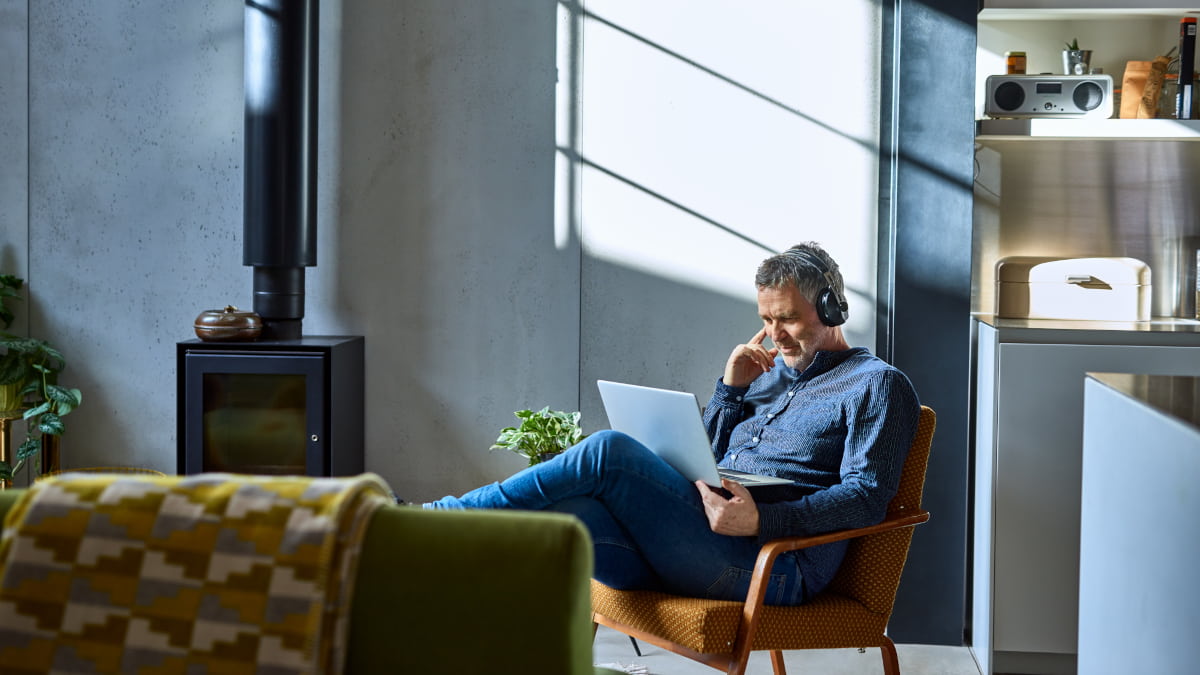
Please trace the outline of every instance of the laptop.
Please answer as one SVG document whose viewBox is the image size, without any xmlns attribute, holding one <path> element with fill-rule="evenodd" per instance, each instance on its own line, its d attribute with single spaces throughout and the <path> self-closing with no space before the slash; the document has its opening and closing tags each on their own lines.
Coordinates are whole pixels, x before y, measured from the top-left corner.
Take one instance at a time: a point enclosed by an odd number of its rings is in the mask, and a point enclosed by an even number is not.
<svg viewBox="0 0 1200 675">
<path fill-rule="evenodd" d="M 712 453 L 710 440 L 704 427 L 698 402 L 694 394 L 601 380 L 597 383 L 611 429 L 627 434 L 643 444 L 690 481 L 702 480 L 709 485 L 719 488 L 722 477 L 738 482 L 748 487 L 791 484 L 791 480 L 770 476 L 763 476 L 718 467 Z"/>
</svg>

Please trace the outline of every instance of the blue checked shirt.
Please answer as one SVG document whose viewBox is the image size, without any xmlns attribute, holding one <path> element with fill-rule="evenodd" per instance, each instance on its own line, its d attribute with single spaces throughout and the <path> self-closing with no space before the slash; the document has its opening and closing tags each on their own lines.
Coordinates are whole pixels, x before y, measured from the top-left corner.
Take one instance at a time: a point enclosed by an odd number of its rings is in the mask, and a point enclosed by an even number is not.
<svg viewBox="0 0 1200 675">
<path fill-rule="evenodd" d="M 860 347 L 838 352 L 820 352 L 802 373 L 776 359 L 776 367 L 754 380 L 747 389 L 727 386 L 719 380 L 703 415 L 718 465 L 731 469 L 792 479 L 791 486 L 761 487 L 752 490 L 760 515 L 760 542 L 783 536 L 803 536 L 879 523 L 885 515 L 887 504 L 896 493 L 904 460 L 916 430 L 920 404 L 912 385 L 904 374 Z M 844 541 L 792 552 L 804 579 L 806 599 L 821 590 L 832 579 L 848 545 Z"/>
</svg>

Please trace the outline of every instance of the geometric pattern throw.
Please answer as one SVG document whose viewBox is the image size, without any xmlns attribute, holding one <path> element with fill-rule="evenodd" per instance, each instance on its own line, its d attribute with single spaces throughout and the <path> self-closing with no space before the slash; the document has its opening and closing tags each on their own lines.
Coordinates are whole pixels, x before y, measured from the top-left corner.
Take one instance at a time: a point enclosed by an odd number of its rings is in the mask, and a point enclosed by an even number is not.
<svg viewBox="0 0 1200 675">
<path fill-rule="evenodd" d="M 77 473 L 61 475 L 33 484 L 7 515 L 0 546 L 0 671 L 7 673 L 268 673 L 281 675 L 341 672 L 344 663 L 350 604 L 358 553 L 369 516 L 382 504 L 393 502 L 390 488 L 374 473 L 348 478 L 206 474 L 161 477 L 134 475 Z"/>
</svg>

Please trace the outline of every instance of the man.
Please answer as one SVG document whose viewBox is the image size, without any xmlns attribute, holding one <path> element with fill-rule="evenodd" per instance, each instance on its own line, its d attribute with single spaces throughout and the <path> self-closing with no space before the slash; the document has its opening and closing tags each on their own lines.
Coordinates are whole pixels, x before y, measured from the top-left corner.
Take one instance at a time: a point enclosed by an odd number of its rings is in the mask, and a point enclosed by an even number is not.
<svg viewBox="0 0 1200 675">
<path fill-rule="evenodd" d="M 622 589 L 655 589 L 688 596 L 744 600 L 760 545 L 771 538 L 812 534 L 879 523 L 896 491 L 904 459 L 915 432 L 919 411 L 917 396 L 906 376 L 860 347 L 850 348 L 839 326 L 847 319 L 843 282 L 836 263 L 817 244 L 809 242 L 764 260 L 756 275 L 758 308 L 763 326 L 748 342 L 734 347 L 703 415 L 715 454 L 721 467 L 789 478 L 791 485 L 750 489 L 725 479 L 720 490 L 688 481 L 633 438 L 613 431 L 597 432 L 555 459 L 529 468 L 504 481 L 424 505 L 428 508 L 510 508 L 563 511 L 577 515 L 587 526 L 595 543 L 595 578 L 612 587 Z M 768 604 L 798 604 L 818 593 L 832 579 L 845 552 L 846 541 L 783 554 L 776 562 L 766 596 Z"/>
</svg>

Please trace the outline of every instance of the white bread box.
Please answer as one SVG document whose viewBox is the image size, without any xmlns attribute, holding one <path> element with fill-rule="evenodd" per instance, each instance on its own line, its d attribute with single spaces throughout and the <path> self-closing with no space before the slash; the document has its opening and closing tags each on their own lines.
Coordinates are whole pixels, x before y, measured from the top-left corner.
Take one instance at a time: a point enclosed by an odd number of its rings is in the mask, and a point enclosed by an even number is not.
<svg viewBox="0 0 1200 675">
<path fill-rule="evenodd" d="M 997 298 L 997 318 L 1088 320 L 1101 321 L 1148 321 L 1150 317 L 1151 297 L 1151 271 L 1145 263 L 1134 258 L 1122 257 L 1063 258 L 1021 256 L 1004 258 L 998 261 L 996 270 Z"/>
</svg>

